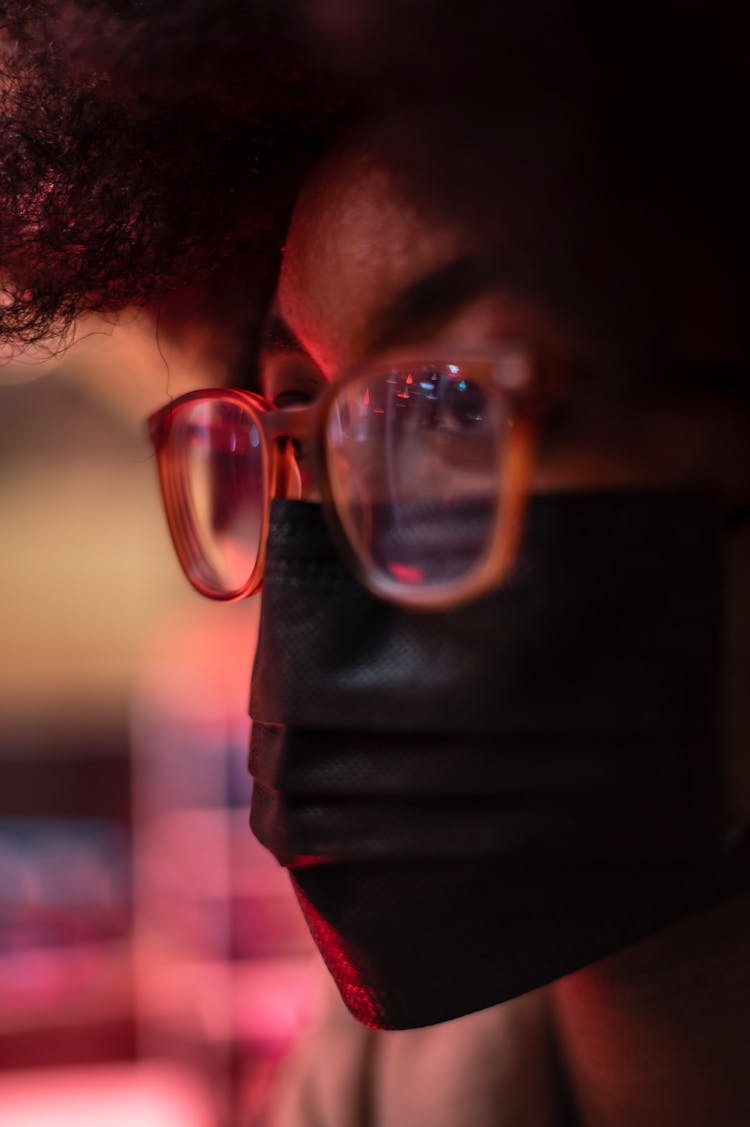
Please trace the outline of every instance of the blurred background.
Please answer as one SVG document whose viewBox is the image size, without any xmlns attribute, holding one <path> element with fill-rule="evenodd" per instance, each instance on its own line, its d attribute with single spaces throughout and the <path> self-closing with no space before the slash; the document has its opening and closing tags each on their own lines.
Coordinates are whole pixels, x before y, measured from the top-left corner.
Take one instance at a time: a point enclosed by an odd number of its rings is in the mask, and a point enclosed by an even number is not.
<svg viewBox="0 0 750 1127">
<path fill-rule="evenodd" d="M 285 876 L 250 836 L 247 705 L 257 609 L 253 601 L 229 606 L 209 603 L 191 592 L 176 566 L 164 521 L 143 419 L 171 396 L 228 379 L 221 362 L 206 360 L 206 349 L 161 340 L 153 323 L 133 314 L 117 325 L 89 322 L 78 330 L 78 342 L 59 356 L 30 355 L 0 367 L 0 664 L 0 1124 L 4 1127 L 120 1127 L 243 1127 L 262 1122 L 262 1105 L 279 1060 L 308 1019 L 313 1005 L 311 946 Z"/>
</svg>

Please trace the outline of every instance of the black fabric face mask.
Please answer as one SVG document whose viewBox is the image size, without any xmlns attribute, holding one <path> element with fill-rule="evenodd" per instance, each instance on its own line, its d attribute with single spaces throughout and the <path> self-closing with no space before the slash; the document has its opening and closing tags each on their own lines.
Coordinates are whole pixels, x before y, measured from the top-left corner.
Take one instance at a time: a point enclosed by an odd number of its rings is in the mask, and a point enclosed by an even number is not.
<svg viewBox="0 0 750 1127">
<path fill-rule="evenodd" d="M 252 693 L 250 767 L 255 779 L 251 824 L 258 838 L 287 866 L 312 934 L 351 1012 L 367 1025 L 403 1029 L 444 1021 L 492 1005 L 565 975 L 737 890 L 748 879 L 744 860 L 726 846 L 719 725 L 723 526 L 717 500 L 697 493 L 557 494 L 532 498 L 519 562 L 504 585 L 487 598 L 443 615 L 409 612 L 377 600 L 359 585 L 340 560 L 316 504 L 274 502 Z"/>
</svg>

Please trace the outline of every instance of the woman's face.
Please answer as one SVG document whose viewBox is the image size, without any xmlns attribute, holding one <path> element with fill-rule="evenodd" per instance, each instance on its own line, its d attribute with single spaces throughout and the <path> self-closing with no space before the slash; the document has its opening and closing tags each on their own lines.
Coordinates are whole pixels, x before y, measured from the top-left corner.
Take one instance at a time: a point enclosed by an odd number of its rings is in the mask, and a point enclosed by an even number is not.
<svg viewBox="0 0 750 1127">
<path fill-rule="evenodd" d="M 531 489 L 553 495 L 530 505 L 526 562 L 495 599 L 428 620 L 388 613 L 364 599 L 353 576 L 334 581 L 314 530 L 312 508 L 278 506 L 272 531 L 253 697 L 256 779 L 251 825 L 261 840 L 290 868 L 315 937 L 353 1013 L 382 1027 L 404 1027 L 457 1015 L 550 981 L 654 931 L 651 894 L 632 872 L 652 847 L 663 860 L 643 866 L 658 884 L 666 870 L 661 851 L 683 849 L 681 834 L 716 845 L 716 793 L 690 775 L 696 758 L 712 780 L 723 775 L 732 826 L 750 818 L 750 730 L 745 688 L 750 667 L 750 539 L 745 531 L 726 536 L 725 586 L 717 590 L 715 507 L 707 526 L 696 515 L 707 499 L 671 494 L 699 486 L 718 495 L 727 510 L 746 502 L 750 473 L 746 452 L 747 410 L 707 391 L 688 393 L 637 361 L 650 337 L 659 339 L 664 308 L 677 304 L 668 273 L 633 286 L 638 254 L 624 246 L 623 230 L 641 223 L 639 246 L 660 241 L 642 194 L 628 216 L 623 191 L 611 195 L 612 239 L 607 240 L 607 206 L 594 200 L 589 228 L 578 171 L 590 156 L 581 140 L 576 161 L 551 162 L 546 179 L 536 150 L 545 134 L 527 136 L 517 122 L 513 146 L 498 136 L 490 154 L 464 143 L 459 184 L 453 168 L 437 181 L 441 153 L 415 129 L 413 160 L 403 131 L 362 134 L 329 154 L 305 182 L 294 209 L 262 354 L 262 391 L 279 407 L 310 400 L 352 367 L 399 350 L 445 359 L 490 356 L 509 342 L 533 357 L 556 356 L 555 407 L 542 416 Z M 560 793 L 544 794 L 539 865 L 521 868 L 496 864 L 496 848 L 507 825 L 535 825 L 537 795 L 532 784 L 516 806 L 517 768 L 509 766 L 497 806 L 489 797 L 462 819 L 475 795 L 454 785 L 454 759 L 461 757 L 471 787 L 519 736 L 537 739 L 560 767 Z M 608 748 L 615 732 L 628 771 L 645 764 L 645 777 L 601 797 L 565 754 L 586 748 L 592 731 L 595 749 Z M 713 677 L 719 595 L 723 599 L 726 651 L 722 674 L 725 763 L 714 740 L 718 673 Z M 683 319 L 682 352 L 703 363 L 721 334 L 708 304 L 699 334 Z M 455 949 L 467 950 L 451 999 L 434 999 L 434 980 L 455 963 Z M 670 869 L 652 899 L 662 910 L 676 889 L 697 887 L 692 870 L 681 883 Z M 682 760 L 668 763 L 670 785 L 653 798 L 659 753 L 677 748 Z M 560 540 L 534 541 L 534 515 L 553 511 Z M 560 905 L 555 946 L 539 928 L 540 905 Z M 428 932 L 430 960 L 409 980 L 405 967 Z M 579 534 L 573 512 L 579 503 L 604 515 Z M 632 836 L 624 865 L 616 837 L 619 809 Z M 434 825 L 450 827 L 439 847 L 422 835 Z M 580 854 L 566 855 L 575 825 L 585 835 Z M 478 840 L 491 843 L 480 864 L 471 852 Z M 665 505 L 657 519 L 639 522 L 655 503 Z M 686 732 L 705 735 L 695 757 Z M 372 817 L 373 833 L 361 826 L 362 810 Z M 544 803 L 566 816 L 561 829 Z M 447 743 L 457 756 L 436 758 Z M 519 871 L 530 879 L 501 884 Z M 367 760 L 372 774 L 351 767 Z M 409 939 L 394 950 L 395 932 Z"/>
<path fill-rule="evenodd" d="M 613 342 L 610 355 L 588 336 L 584 317 L 570 317 L 549 299 L 549 278 L 570 279 L 571 292 L 585 293 L 580 264 L 589 252 L 555 230 L 569 224 L 575 188 L 564 172 L 550 176 L 547 192 L 531 174 L 529 162 L 508 163 L 507 176 L 495 161 L 485 178 L 473 223 L 466 204 L 470 191 L 458 199 L 454 214 L 443 192 L 436 204 L 429 184 L 411 178 L 403 130 L 389 148 L 388 134 L 383 132 L 344 143 L 321 163 L 303 186 L 290 224 L 276 295 L 266 328 L 261 366 L 263 395 L 280 406 L 313 399 L 323 383 L 379 353 L 403 346 L 459 356 L 490 354 L 506 341 L 553 345 L 562 359 L 562 395 L 568 405 L 563 421 L 543 433 L 534 476 L 535 490 L 702 486 L 718 488 L 730 506 L 746 501 L 750 475 L 746 450 L 747 412 L 705 396 L 654 395 L 610 393 L 608 362 L 613 372 L 623 361 Z M 740 687 L 750 667 L 748 637 L 747 538 L 736 534 L 730 546 L 731 609 L 726 703 L 730 716 L 730 783 L 733 805 L 750 815 L 750 756 L 746 755 L 748 721 Z M 518 230 L 528 231 L 531 268 L 520 283 L 518 238 L 514 238 L 514 213 L 519 215 Z M 462 156 L 468 176 L 482 167 L 482 153 L 467 146 Z M 713 337 L 709 306 L 695 345 L 702 350 Z M 509 210 L 488 207 L 489 182 L 497 182 L 497 197 Z M 594 372 L 580 379 L 579 359 L 595 354 Z M 617 259 L 609 257 L 612 295 L 619 293 Z M 630 317 L 642 325 L 654 314 L 633 304 Z M 540 243 L 544 232 L 554 260 L 547 272 Z M 487 262 L 511 263 L 512 269 L 487 270 Z M 422 170 L 431 164 L 422 151 L 419 163 Z M 696 329 L 685 325 L 686 342 Z M 415 146 L 422 144 L 420 131 L 415 129 Z"/>
</svg>

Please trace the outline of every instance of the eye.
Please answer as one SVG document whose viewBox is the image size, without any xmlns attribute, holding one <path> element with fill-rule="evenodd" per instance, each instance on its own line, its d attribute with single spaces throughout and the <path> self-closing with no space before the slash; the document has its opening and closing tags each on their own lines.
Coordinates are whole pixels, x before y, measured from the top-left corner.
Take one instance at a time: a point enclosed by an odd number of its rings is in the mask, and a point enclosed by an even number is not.
<svg viewBox="0 0 750 1127">
<path fill-rule="evenodd" d="M 319 371 L 308 358 L 289 354 L 276 355 L 270 354 L 261 359 L 261 385 L 264 398 L 278 408 L 282 408 L 309 403 L 317 398 L 325 382 Z"/>
<path fill-rule="evenodd" d="M 288 407 L 306 404 L 312 401 L 313 396 L 303 390 L 294 388 L 287 389 L 289 390 L 277 392 L 273 397 L 272 402 L 274 407 L 281 409 Z"/>
<path fill-rule="evenodd" d="M 472 381 L 462 378 L 459 380 L 451 381 L 446 391 L 446 404 L 453 418 L 460 428 L 467 429 L 478 424 L 483 420 L 486 403 L 486 395 L 482 388 Z"/>
</svg>

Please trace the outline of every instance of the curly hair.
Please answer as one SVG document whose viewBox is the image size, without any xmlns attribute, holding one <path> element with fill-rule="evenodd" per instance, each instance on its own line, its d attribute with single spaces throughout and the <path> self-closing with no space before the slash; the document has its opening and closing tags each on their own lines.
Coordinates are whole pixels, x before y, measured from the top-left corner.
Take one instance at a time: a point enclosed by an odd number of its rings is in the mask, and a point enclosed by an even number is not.
<svg viewBox="0 0 750 1127">
<path fill-rule="evenodd" d="M 290 71 L 255 76 L 257 87 L 234 92 L 220 73 L 237 41 L 214 19 L 212 35 L 205 28 L 208 4 L 180 5 L 179 18 L 165 5 L 157 18 L 144 16 L 141 4 L 60 6 L 31 2 L 3 5 L 4 40 L 0 74 L 0 337 L 22 346 L 62 332 L 83 312 L 114 312 L 128 305 L 147 305 L 184 288 L 199 289 L 204 318 L 219 317 L 254 301 L 269 284 L 298 181 L 341 113 L 340 100 L 316 87 L 314 100 L 309 95 L 310 78 L 293 67 L 291 46 L 286 58 Z M 271 66 L 256 35 L 253 62 Z M 153 51 L 164 36 L 171 49 L 165 56 Z"/>
<path fill-rule="evenodd" d="M 335 133 L 355 116 L 426 97 L 472 97 L 493 103 L 508 99 L 572 96 L 598 103 L 633 160 L 657 163 L 663 174 L 701 194 L 744 263 L 749 231 L 742 137 L 745 130 L 749 63 L 746 22 L 718 0 L 676 4 L 669 0 L 591 4 L 583 0 L 536 0 L 498 4 L 473 0 L 162 0 L 5 0 L 0 12 L 0 338 L 19 347 L 63 332 L 85 311 L 114 312 L 128 305 L 153 305 L 173 294 L 197 293 L 192 316 L 230 320 L 264 304 L 270 294 L 288 217 L 301 177 Z"/>
</svg>

